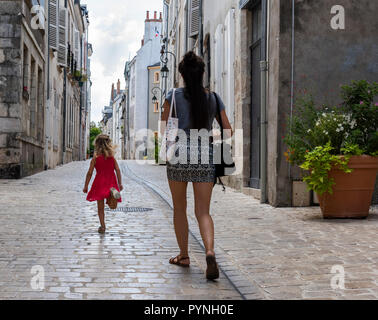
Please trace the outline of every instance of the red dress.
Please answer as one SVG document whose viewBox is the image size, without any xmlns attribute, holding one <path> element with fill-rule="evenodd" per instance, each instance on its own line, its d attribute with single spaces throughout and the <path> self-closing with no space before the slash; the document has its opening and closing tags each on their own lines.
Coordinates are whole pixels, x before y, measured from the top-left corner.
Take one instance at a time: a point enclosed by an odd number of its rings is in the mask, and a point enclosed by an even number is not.
<svg viewBox="0 0 378 320">
<path fill-rule="evenodd" d="M 105 158 L 102 154 L 96 158 L 95 170 L 96 168 L 96 176 L 86 199 L 91 202 L 96 201 L 108 199 L 110 196 L 110 189 L 114 187 L 114 188 L 120 192 L 115 173 L 115 159 L 112 157 Z M 122 202 L 121 197 L 117 202 Z"/>
</svg>

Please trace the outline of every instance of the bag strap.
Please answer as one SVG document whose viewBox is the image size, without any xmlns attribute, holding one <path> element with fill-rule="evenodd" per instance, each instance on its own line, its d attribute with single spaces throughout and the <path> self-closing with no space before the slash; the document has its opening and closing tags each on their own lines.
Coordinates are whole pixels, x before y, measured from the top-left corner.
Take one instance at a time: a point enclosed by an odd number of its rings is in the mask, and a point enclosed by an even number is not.
<svg viewBox="0 0 378 320">
<path fill-rule="evenodd" d="M 219 118 L 219 124 L 221 128 L 221 135 L 222 143 L 224 139 L 223 124 L 223 123 L 221 115 L 220 105 L 218 97 L 216 93 L 214 91 L 213 94 L 215 98 L 217 107 L 217 114 Z M 223 149 L 222 151 L 223 154 Z M 223 148 L 223 144 L 222 147 Z"/>
<path fill-rule="evenodd" d="M 173 89 L 171 104 L 170 108 L 170 112 L 169 117 L 172 118 L 173 113 L 173 109 L 174 109 L 176 117 L 177 117 L 176 101 L 175 96 L 176 88 Z"/>
</svg>

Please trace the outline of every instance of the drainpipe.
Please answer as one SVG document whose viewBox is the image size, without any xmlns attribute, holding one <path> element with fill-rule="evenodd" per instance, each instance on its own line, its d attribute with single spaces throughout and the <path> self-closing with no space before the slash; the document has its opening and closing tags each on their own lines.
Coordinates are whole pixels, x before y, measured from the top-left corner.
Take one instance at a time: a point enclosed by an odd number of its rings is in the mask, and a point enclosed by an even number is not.
<svg viewBox="0 0 378 320">
<path fill-rule="evenodd" d="M 64 68 L 64 72 L 63 89 L 63 122 L 62 127 L 63 127 L 62 146 L 62 164 L 64 164 L 64 161 L 66 149 L 66 122 L 67 102 L 67 92 L 66 88 L 67 84 L 67 73 L 66 68 Z"/>
<path fill-rule="evenodd" d="M 130 73 L 128 74 L 127 85 L 127 124 L 127 152 L 126 152 L 128 161 L 130 158 Z"/>
<path fill-rule="evenodd" d="M 47 86 L 46 84 L 47 91 L 46 93 L 47 97 L 47 101 L 46 100 L 45 103 L 45 109 L 47 109 L 45 113 L 45 122 L 44 120 L 45 126 L 44 130 L 45 134 L 45 165 L 45 170 L 49 169 L 48 168 L 48 164 L 49 160 L 48 155 L 48 144 L 47 133 L 50 134 L 47 130 L 48 125 L 46 124 L 49 120 L 49 113 L 50 109 L 48 104 L 47 102 L 48 100 L 50 103 L 50 49 L 50 15 L 48 11 L 48 15 L 47 19 L 48 23 L 47 32 L 47 75 Z"/>
<path fill-rule="evenodd" d="M 267 104 L 267 80 L 268 72 L 267 49 L 267 18 L 268 0 L 264 0 L 262 3 L 262 40 L 261 59 L 260 63 L 261 73 L 261 132 L 260 136 L 261 140 L 260 142 L 261 148 L 260 160 L 261 182 L 261 203 L 267 203 L 267 193 L 266 189 L 267 183 L 267 122 L 266 112 Z"/>
<path fill-rule="evenodd" d="M 147 68 L 147 80 L 148 78 L 147 85 L 147 128 L 146 133 L 147 139 L 146 150 L 146 154 L 148 157 L 148 153 L 149 135 L 149 127 L 150 123 L 149 119 L 150 113 L 150 70 L 148 66 Z"/>
<path fill-rule="evenodd" d="M 199 12 L 200 17 L 199 28 L 199 52 L 201 57 L 203 57 L 203 0 L 200 0 L 200 14 Z"/>
<path fill-rule="evenodd" d="M 295 47 L 295 0 L 292 0 L 292 41 L 291 48 L 292 52 L 291 61 L 291 89 L 290 110 L 290 133 L 291 131 L 291 123 L 293 115 L 294 97 L 294 77 L 295 51 L 294 53 Z M 289 162 L 288 170 L 288 174 L 289 182 L 291 179 L 291 172 L 292 167 L 290 163 Z"/>
<path fill-rule="evenodd" d="M 67 69 L 65 66 L 64 70 L 63 87 L 63 122 L 62 126 L 63 128 L 62 147 L 62 165 L 64 165 L 64 161 L 66 149 L 66 121 L 67 101 Z M 65 0 L 64 7 L 67 8 L 67 0 Z"/>
</svg>

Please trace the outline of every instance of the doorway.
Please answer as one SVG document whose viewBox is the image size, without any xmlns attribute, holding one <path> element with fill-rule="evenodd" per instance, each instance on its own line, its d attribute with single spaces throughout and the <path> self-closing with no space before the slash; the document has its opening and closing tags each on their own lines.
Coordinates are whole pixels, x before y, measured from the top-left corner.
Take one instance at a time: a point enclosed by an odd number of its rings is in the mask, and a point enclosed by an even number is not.
<svg viewBox="0 0 378 320">
<path fill-rule="evenodd" d="M 250 160 L 250 188 L 260 189 L 260 156 L 261 150 L 260 145 L 261 123 L 261 74 L 260 67 L 262 44 L 262 11 L 261 0 L 252 7 L 252 44 L 250 48 L 251 52 L 251 70 L 252 74 L 251 79 L 251 144 L 250 151 L 251 149 Z"/>
</svg>

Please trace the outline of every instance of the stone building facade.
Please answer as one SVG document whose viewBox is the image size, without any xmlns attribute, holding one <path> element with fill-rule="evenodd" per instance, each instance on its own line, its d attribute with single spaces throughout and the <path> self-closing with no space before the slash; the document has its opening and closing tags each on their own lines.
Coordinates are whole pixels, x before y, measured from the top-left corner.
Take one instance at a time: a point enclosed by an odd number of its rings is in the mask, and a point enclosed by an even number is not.
<svg viewBox="0 0 378 320">
<path fill-rule="evenodd" d="M 117 159 L 122 159 L 122 148 L 124 136 L 124 132 L 123 113 L 122 105 L 124 98 L 124 90 L 121 90 L 121 84 L 118 78 L 117 86 L 114 91 L 114 95 L 111 106 L 112 108 L 112 115 L 113 113 L 112 119 L 113 123 L 112 126 L 112 133 L 111 137 L 113 142 L 117 147 L 117 151 L 116 156 Z"/>
<path fill-rule="evenodd" d="M 0 117 L 0 178 L 19 178 L 75 160 L 82 160 L 86 158 L 88 111 L 88 78 L 87 73 L 88 43 L 87 32 L 89 23 L 86 7 L 81 5 L 79 0 L 21 0 L 7 1 L 1 0 L 0 5 L 0 98 L 1 102 Z"/>
<path fill-rule="evenodd" d="M 298 168 L 289 166 L 284 155 L 287 148 L 283 141 L 286 131 L 287 120 L 292 114 L 295 100 L 304 89 L 312 92 L 318 105 L 323 103 L 340 104 L 339 87 L 353 80 L 365 79 L 371 81 L 378 79 L 376 38 L 377 22 L 373 14 L 378 11 L 378 2 L 343 0 L 337 4 L 344 9 L 345 29 L 335 31 L 331 25 L 333 5 L 326 1 L 296 0 L 190 0 L 164 1 L 163 44 L 176 58 L 169 56 L 168 67 L 170 71 L 166 80 L 162 80 L 162 92 L 166 92 L 173 87 L 182 85 L 177 69 L 178 62 L 186 51 L 193 50 L 204 58 L 206 66 L 205 86 L 219 93 L 227 106 L 226 111 L 234 129 L 242 130 L 242 144 L 234 144 L 235 153 L 242 155 L 239 165 L 239 174 L 225 179 L 227 184 L 243 192 L 276 206 L 290 206 L 298 203 L 293 186 L 300 177 Z M 304 190 L 302 184 L 300 192 L 307 200 L 298 202 L 308 206 L 311 202 L 311 195 Z"/>
<path fill-rule="evenodd" d="M 44 22 L 45 16 L 41 12 L 41 28 L 36 29 L 32 22 L 32 1 L 23 1 L 0 1 L 0 177 L 7 178 L 18 178 L 43 170 L 44 164 L 44 122 L 45 100 L 45 57 L 47 41 Z"/>
<path fill-rule="evenodd" d="M 149 73 L 149 67 L 156 65 L 160 60 L 161 27 L 162 23 L 162 14 L 159 15 L 155 10 L 153 18 L 148 10 L 145 21 L 145 28 L 144 37 L 141 42 L 141 47 L 132 61 L 127 63 L 128 72 L 126 78 L 129 93 L 127 108 L 125 111 L 128 123 L 125 124 L 125 130 L 128 130 L 128 135 L 126 141 L 126 148 L 125 152 L 130 156 L 130 159 L 140 159 L 147 155 L 147 149 L 146 144 L 147 140 L 148 114 L 149 107 L 151 103 L 150 98 Z"/>
</svg>

